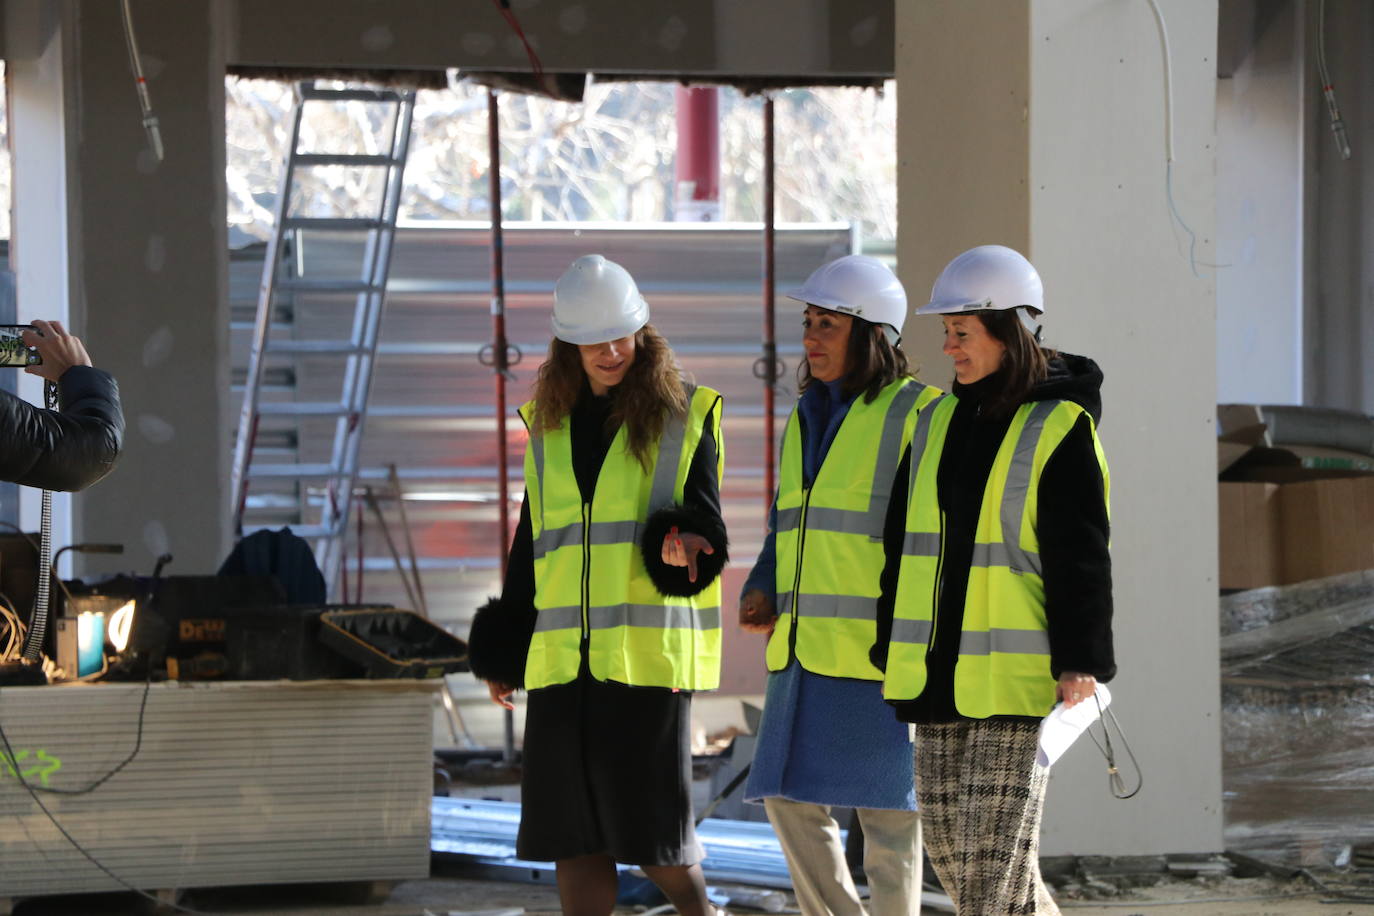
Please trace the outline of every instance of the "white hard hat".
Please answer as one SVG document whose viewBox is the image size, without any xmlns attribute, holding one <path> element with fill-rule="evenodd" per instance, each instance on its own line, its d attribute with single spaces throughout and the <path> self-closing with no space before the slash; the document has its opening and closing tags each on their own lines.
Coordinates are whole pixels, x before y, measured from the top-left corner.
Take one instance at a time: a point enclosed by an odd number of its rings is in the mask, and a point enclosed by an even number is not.
<svg viewBox="0 0 1374 916">
<path fill-rule="evenodd" d="M 557 281 L 554 291 L 553 332 L 558 339 L 575 344 L 596 344 L 632 335 L 649 321 L 649 310 L 632 277 L 623 267 L 599 254 L 578 257 Z"/>
<path fill-rule="evenodd" d="M 801 287 L 789 291 L 784 295 L 793 299 L 886 326 L 889 341 L 895 345 L 900 337 L 900 331 L 907 315 L 907 298 L 900 280 L 883 262 L 875 258 L 861 255 L 848 255 L 827 263 L 815 270 Z"/>
<path fill-rule="evenodd" d="M 1043 286 L 1039 274 L 1030 262 L 1016 250 L 1000 245 L 984 245 L 967 250 L 950 261 L 935 282 L 929 303 L 915 310 L 919 315 L 946 314 L 972 311 L 1016 309 L 1023 323 L 1038 340 L 1041 324 L 1036 320 L 1043 312 Z"/>
</svg>

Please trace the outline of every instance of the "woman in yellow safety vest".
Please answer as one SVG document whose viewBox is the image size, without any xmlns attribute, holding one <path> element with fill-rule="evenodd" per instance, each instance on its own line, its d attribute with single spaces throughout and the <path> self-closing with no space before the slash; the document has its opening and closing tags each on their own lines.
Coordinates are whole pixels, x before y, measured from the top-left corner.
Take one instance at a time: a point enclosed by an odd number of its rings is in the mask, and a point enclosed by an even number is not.
<svg viewBox="0 0 1374 916">
<path fill-rule="evenodd" d="M 524 859 L 554 861 L 564 913 L 606 916 L 616 904 L 617 863 L 639 865 L 684 915 L 709 913 L 691 807 L 690 702 L 692 692 L 717 687 L 720 661 L 719 573 L 726 559 L 726 537 L 719 506 L 720 394 L 686 382 L 666 341 L 649 323 L 648 307 L 628 271 L 598 254 L 578 258 L 557 282 L 554 293 L 553 340 L 536 380 L 533 399 L 519 411 L 530 432 L 524 463 L 525 495 L 501 597 L 486 604 L 474 618 L 469 645 L 472 672 L 487 682 L 493 701 L 507 708 L 516 688 L 528 690 L 517 854 Z"/>
<path fill-rule="evenodd" d="M 885 667 L 884 693 L 901 721 L 916 724 L 915 780 L 930 860 L 961 916 L 1059 913 L 1038 871 L 1038 836 L 1048 769 L 1036 764 L 1039 724 L 1059 700 L 1067 707 L 1086 701 L 1115 673 L 1108 515 L 1109 474 L 1097 435 L 1102 374 L 1093 360 L 1041 348 L 1039 336 L 1044 294 L 1039 274 L 1022 255 L 1002 246 L 980 246 L 955 257 L 936 280 L 931 302 L 916 312 L 944 318 L 944 352 L 952 358 L 955 378 L 951 392 L 922 409 L 914 432 L 904 547 L 892 616 L 881 620 L 874 660 Z"/>
<path fill-rule="evenodd" d="M 913 916 L 919 911 L 921 879 L 920 822 L 915 810 L 908 729 L 894 721 L 881 696 L 882 672 L 869 661 L 880 605 L 891 602 L 903 537 L 904 492 L 894 492 L 894 482 L 905 486 L 908 445 L 918 409 L 939 393 L 912 378 L 897 342 L 907 309 L 904 289 L 888 267 L 872 257 L 852 255 L 827 263 L 788 296 L 804 303 L 802 340 L 806 355 L 799 399 L 783 434 L 778 486 L 766 541 L 741 595 L 741 625 L 747 630 L 770 633 L 765 659 L 771 675 L 745 799 L 764 804 L 785 853 L 800 908 L 805 915 L 859 916 L 864 913 L 831 812 L 833 806 L 854 807 L 864 834 L 864 866 L 874 916 Z"/>
</svg>

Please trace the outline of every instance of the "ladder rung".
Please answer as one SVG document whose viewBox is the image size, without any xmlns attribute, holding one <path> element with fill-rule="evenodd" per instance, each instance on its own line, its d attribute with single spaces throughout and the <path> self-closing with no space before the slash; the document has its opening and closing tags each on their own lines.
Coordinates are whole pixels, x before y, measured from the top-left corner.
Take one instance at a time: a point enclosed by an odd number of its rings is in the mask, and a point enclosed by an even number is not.
<svg viewBox="0 0 1374 916">
<path fill-rule="evenodd" d="M 367 407 L 366 413 L 369 419 L 381 420 L 390 419 L 445 419 L 482 418 L 491 416 L 490 405 L 471 404 L 423 405 L 412 404 L 374 405 Z M 259 414 L 266 416 L 339 417 L 348 415 L 350 411 L 343 405 L 337 402 L 320 403 L 302 402 L 274 402 L 259 404 Z"/>
<path fill-rule="evenodd" d="M 345 416 L 352 412 L 344 405 L 337 402 L 314 403 L 310 402 L 275 402 L 258 405 L 258 412 L 264 416 L 295 416 L 336 417 Z"/>
<path fill-rule="evenodd" d="M 300 97 L 304 100 L 325 101 L 359 101 L 382 102 L 399 102 L 403 100 L 403 94 L 395 90 L 383 89 L 333 89 L 306 87 L 299 88 Z"/>
<path fill-rule="evenodd" d="M 255 463 L 249 466 L 249 479 L 289 479 L 330 477 L 339 476 L 341 472 L 330 463 Z"/>
<path fill-rule="evenodd" d="M 278 290 L 287 291 L 355 293 L 378 291 L 378 286 L 359 279 L 345 280 L 329 280 L 296 278 L 276 280 L 275 286 Z"/>
<path fill-rule="evenodd" d="M 295 393 L 298 389 L 293 385 L 279 384 L 275 385 L 269 384 L 261 384 L 258 390 L 263 393 L 283 393 L 288 394 Z M 232 382 L 230 389 L 232 393 L 243 394 L 246 390 L 246 382 Z"/>
<path fill-rule="evenodd" d="M 390 156 L 379 154 L 334 154 L 312 153 L 298 153 L 295 157 L 295 165 L 300 166 L 357 166 L 362 167 L 385 166 L 392 166 L 397 164 L 396 160 Z"/>
<path fill-rule="evenodd" d="M 248 319 L 231 319 L 230 326 L 230 331 L 254 331 L 256 328 L 256 321 Z M 290 322 L 273 321 L 269 326 L 269 333 L 273 334 L 278 333 L 288 332 L 294 327 L 294 323 Z M 248 311 L 245 307 L 244 311 Z"/>
<path fill-rule="evenodd" d="M 388 225 L 378 218 L 359 217 L 355 218 L 341 217 L 288 217 L 283 222 L 284 228 L 323 231 L 350 231 L 378 229 Z"/>
<path fill-rule="evenodd" d="M 318 354 L 322 355 L 348 355 L 367 353 L 367 348 L 346 340 L 286 340 L 269 340 L 266 349 L 269 353 Z"/>
</svg>

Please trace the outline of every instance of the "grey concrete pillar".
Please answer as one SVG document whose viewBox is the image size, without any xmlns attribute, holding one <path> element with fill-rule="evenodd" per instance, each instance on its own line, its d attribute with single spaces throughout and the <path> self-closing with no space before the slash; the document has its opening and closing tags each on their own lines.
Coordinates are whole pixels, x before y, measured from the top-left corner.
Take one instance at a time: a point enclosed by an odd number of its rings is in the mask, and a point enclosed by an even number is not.
<svg viewBox="0 0 1374 916">
<path fill-rule="evenodd" d="M 42 295 L 25 295 L 27 282 L 66 290 L 71 328 L 86 341 L 96 363 L 119 378 L 128 424 L 125 455 L 113 475 L 73 500 L 73 540 L 123 542 L 125 556 L 86 558 L 77 571 L 150 570 L 157 555 L 168 550 L 177 557 L 171 572 L 213 572 L 229 546 L 226 514 L 228 361 L 224 149 L 224 58 L 220 3 L 146 0 L 133 4 L 138 40 L 167 155 L 158 163 L 145 136 L 117 4 L 16 0 L 10 8 L 26 8 L 47 35 L 32 66 L 14 68 L 12 93 L 47 99 L 49 128 L 63 141 L 45 153 L 66 166 L 61 181 L 51 181 L 47 200 L 16 195 L 15 232 L 19 253 L 20 310 L 29 317 L 50 313 Z M 54 198 L 65 214 L 65 226 L 36 232 L 31 238 L 54 248 L 44 261 L 26 260 L 30 227 L 51 224 Z M 41 141 L 17 122 L 14 141 L 22 156 L 43 155 Z"/>
<path fill-rule="evenodd" d="M 1111 469 L 1118 678 L 1112 685 L 1118 711 L 1149 779 L 1148 797 L 1121 803 L 1108 795 L 1104 763 L 1084 740 L 1056 766 L 1043 831 L 1042 852 L 1110 854 L 1222 849 L 1214 418 L 1217 338 L 1212 243 L 1215 218 L 1214 119 L 1217 4 L 1190 0 L 1160 0 L 1172 45 L 1175 202 L 1197 239 L 1196 268 L 1175 238 L 1166 197 L 1164 64 L 1155 22 L 1145 0 L 1107 4 L 1083 0 L 927 0 L 897 5 L 899 269 L 914 306 L 923 303 L 937 273 L 951 257 L 973 244 L 1000 243 L 1019 248 L 1038 266 L 1045 284 L 1048 342 L 1096 358 L 1106 373 L 1101 434 Z M 912 318 L 904 338 L 929 382 L 946 387 L 953 376 L 940 350 L 940 321 Z"/>
</svg>

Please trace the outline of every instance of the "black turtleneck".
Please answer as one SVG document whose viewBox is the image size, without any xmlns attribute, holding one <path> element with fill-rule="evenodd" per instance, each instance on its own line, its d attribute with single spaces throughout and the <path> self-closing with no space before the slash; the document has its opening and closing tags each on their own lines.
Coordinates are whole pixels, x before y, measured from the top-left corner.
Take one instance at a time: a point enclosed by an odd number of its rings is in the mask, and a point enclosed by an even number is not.
<svg viewBox="0 0 1374 916">
<path fill-rule="evenodd" d="M 1102 476 L 1096 458 L 1089 417 L 1083 416 L 1047 462 L 1039 483 L 1037 524 L 1053 675 L 1076 670 L 1107 681 L 1116 673 L 1110 627 L 1112 612 L 1110 562 L 1107 546 L 1109 533 Z M 1011 412 L 995 416 L 983 408 L 984 400 L 1004 383 L 999 372 L 967 386 L 956 382 L 951 391 L 959 400 L 951 419 L 937 474 L 938 497 L 946 522 L 934 642 L 927 653 L 927 683 L 917 699 L 894 704 L 899 720 L 926 723 L 958 721 L 961 717 L 954 704 L 953 681 L 976 531 L 988 476 L 1011 420 Z M 1062 363 L 1051 367 L 1051 377 L 1027 399 L 1043 400 L 1049 392 L 1084 404 L 1094 416 L 1097 412 L 1095 382 L 1090 397 L 1073 397 Z M 886 645 L 891 627 L 891 608 L 881 606 L 874 663 L 886 663 Z"/>
</svg>

